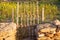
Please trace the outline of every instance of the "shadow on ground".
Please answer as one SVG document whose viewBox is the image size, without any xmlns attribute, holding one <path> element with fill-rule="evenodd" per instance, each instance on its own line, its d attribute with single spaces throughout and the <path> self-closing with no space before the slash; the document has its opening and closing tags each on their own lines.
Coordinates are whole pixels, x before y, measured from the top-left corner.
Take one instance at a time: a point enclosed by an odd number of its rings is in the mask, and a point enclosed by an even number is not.
<svg viewBox="0 0 60 40">
<path fill-rule="evenodd" d="M 36 26 L 28 26 L 24 27 L 21 27 L 17 28 L 16 39 L 17 40 L 36 40 L 35 31 Z M 33 30 L 33 34 L 32 36 L 32 32 Z M 30 27 L 30 31 L 29 30 Z M 30 33 L 30 36 L 29 34 Z"/>
</svg>

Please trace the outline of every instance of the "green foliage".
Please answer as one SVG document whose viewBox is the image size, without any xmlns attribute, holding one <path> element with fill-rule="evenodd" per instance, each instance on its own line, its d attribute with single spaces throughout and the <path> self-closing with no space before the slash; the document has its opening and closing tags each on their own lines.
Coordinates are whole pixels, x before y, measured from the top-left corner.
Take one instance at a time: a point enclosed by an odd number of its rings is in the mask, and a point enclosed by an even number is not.
<svg viewBox="0 0 60 40">
<path fill-rule="evenodd" d="M 47 4 L 45 7 L 45 17 L 49 19 L 53 19 L 58 12 L 58 10 L 56 6 L 54 5 Z"/>
<path fill-rule="evenodd" d="M 23 21 L 26 22 L 27 18 L 30 20 L 32 19 L 33 22 L 32 16 L 33 18 L 34 16 L 34 21 L 36 19 L 37 15 L 36 16 L 37 10 L 37 3 L 35 2 L 20 2 L 19 9 L 19 15 L 21 20 L 21 17 Z M 58 9 L 56 5 L 46 4 L 40 3 L 39 1 L 38 8 L 38 14 L 40 18 L 39 20 L 41 20 L 42 7 L 44 6 L 45 19 L 46 21 L 46 19 L 50 19 L 53 20 L 53 19 L 56 15 L 57 13 L 58 15 Z M 12 12 L 12 8 L 14 8 L 15 19 L 16 17 L 16 9 L 17 5 L 16 2 L 1 2 L 0 5 L 0 14 L 1 12 L 0 16 L 1 14 L 0 19 L 6 19 L 7 17 L 11 19 Z M 2 18 L 2 16 L 3 16 L 3 17 Z"/>
<path fill-rule="evenodd" d="M 13 1 L 13 3 L 9 2 L 11 3 L 5 2 L 1 2 L 0 5 L 0 15 L 3 16 L 1 19 L 5 19 L 9 17 L 10 19 L 11 17 L 12 9 L 13 7 L 16 11 L 16 5 Z"/>
</svg>

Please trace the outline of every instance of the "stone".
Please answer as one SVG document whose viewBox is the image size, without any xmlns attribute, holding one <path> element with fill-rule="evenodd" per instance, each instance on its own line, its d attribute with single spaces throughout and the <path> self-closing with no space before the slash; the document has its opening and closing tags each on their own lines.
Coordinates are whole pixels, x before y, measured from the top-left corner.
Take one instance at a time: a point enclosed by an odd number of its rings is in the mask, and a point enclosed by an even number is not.
<svg viewBox="0 0 60 40">
<path fill-rule="evenodd" d="M 46 37 L 39 37 L 41 38 L 37 38 L 37 40 L 46 40 L 48 38 Z"/>
<path fill-rule="evenodd" d="M 37 40 L 52 40 L 48 37 L 44 36 L 44 37 L 37 38 Z"/>
<path fill-rule="evenodd" d="M 46 24 L 40 24 L 38 25 L 36 30 L 42 32 L 52 32 L 53 30 L 53 33 L 56 29 L 56 26 L 49 23 L 44 23 Z"/>
<path fill-rule="evenodd" d="M 60 25 L 60 21 L 57 19 L 53 21 L 53 24 L 56 25 Z"/>
<path fill-rule="evenodd" d="M 12 23 L 0 23 L 0 39 L 3 40 L 13 40 L 11 39 L 16 40 L 15 38 L 16 32 L 16 24 L 11 22 Z"/>
<path fill-rule="evenodd" d="M 48 23 L 44 24 L 41 24 L 37 25 L 37 31 L 42 29 L 45 28 L 49 27 L 51 25 Z"/>
<path fill-rule="evenodd" d="M 37 36 L 41 37 L 45 36 L 45 34 L 40 34 Z"/>
<path fill-rule="evenodd" d="M 46 34 L 47 37 L 51 37 L 51 39 L 54 35 L 55 34 L 47 33 Z"/>
<path fill-rule="evenodd" d="M 60 40 L 60 36 L 56 36 L 55 35 L 54 40 Z"/>
<path fill-rule="evenodd" d="M 43 33 L 47 32 L 50 32 L 50 28 L 43 28 L 45 29 L 41 29 L 40 32 L 45 32 Z"/>
<path fill-rule="evenodd" d="M 59 36 L 60 36 L 60 32 L 56 32 L 56 35 Z"/>
<path fill-rule="evenodd" d="M 53 38 L 56 33 L 57 26 L 54 25 L 50 23 L 43 23 L 45 24 L 41 24 L 37 25 L 36 33 L 40 38 L 37 39 L 39 40 L 54 40 L 54 38 Z M 40 36 L 40 34 L 41 34 L 41 35 Z"/>
</svg>

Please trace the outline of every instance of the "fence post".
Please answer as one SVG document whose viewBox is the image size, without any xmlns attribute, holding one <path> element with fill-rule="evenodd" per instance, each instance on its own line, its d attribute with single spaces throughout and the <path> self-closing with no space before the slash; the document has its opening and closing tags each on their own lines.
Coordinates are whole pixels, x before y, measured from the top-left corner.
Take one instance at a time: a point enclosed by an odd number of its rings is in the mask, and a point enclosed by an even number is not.
<svg viewBox="0 0 60 40">
<path fill-rule="evenodd" d="M 17 27 L 19 23 L 19 2 L 17 2 L 17 17 L 16 22 L 17 20 Z"/>
<path fill-rule="evenodd" d="M 42 8 L 42 22 L 44 22 L 44 5 Z"/>
<path fill-rule="evenodd" d="M 39 24 L 39 5 L 38 4 L 39 2 L 37 0 L 37 24 Z"/>
<path fill-rule="evenodd" d="M 14 22 L 14 8 L 12 8 L 12 22 Z"/>
</svg>

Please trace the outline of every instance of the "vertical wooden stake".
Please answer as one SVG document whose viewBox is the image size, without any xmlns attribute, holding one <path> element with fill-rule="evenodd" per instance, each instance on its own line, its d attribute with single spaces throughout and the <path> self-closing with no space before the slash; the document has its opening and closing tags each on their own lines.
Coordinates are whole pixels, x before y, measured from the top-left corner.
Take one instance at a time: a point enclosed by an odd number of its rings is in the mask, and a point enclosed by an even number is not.
<svg viewBox="0 0 60 40">
<path fill-rule="evenodd" d="M 16 18 L 17 22 L 17 26 L 19 23 L 19 2 L 17 2 L 17 20 Z"/>
<path fill-rule="evenodd" d="M 37 0 L 37 24 L 39 24 L 39 8 L 38 4 L 39 2 Z"/>
<path fill-rule="evenodd" d="M 12 8 L 12 22 L 14 22 L 14 8 Z"/>
<path fill-rule="evenodd" d="M 42 9 L 42 22 L 44 22 L 44 6 Z"/>
</svg>

